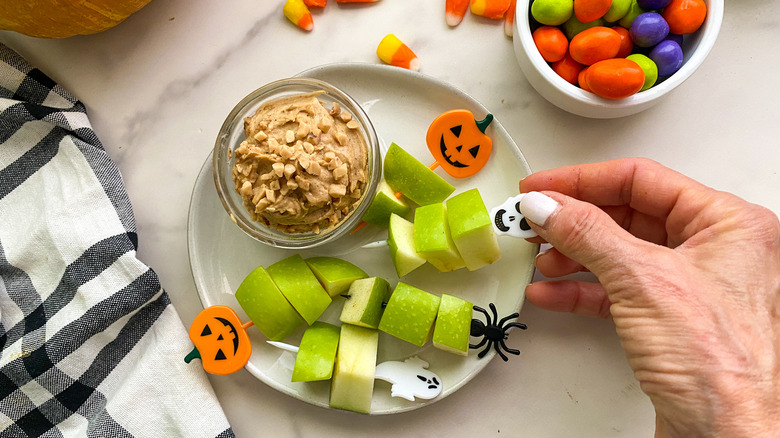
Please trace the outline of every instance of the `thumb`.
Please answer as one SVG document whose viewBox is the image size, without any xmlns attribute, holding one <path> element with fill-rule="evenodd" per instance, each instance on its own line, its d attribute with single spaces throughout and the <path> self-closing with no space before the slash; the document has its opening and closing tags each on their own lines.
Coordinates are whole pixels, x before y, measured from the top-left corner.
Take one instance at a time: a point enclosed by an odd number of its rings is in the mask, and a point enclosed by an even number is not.
<svg viewBox="0 0 780 438">
<path fill-rule="evenodd" d="M 624 270 L 626 266 L 631 266 L 638 262 L 641 267 L 641 260 L 646 254 L 646 250 L 641 249 L 648 243 L 634 237 L 615 222 L 609 215 L 593 204 L 583 202 L 556 192 L 529 192 L 523 196 L 519 207 L 520 211 L 531 224 L 532 228 L 544 239 L 563 254 L 579 263 L 603 280 L 602 276 Z"/>
</svg>

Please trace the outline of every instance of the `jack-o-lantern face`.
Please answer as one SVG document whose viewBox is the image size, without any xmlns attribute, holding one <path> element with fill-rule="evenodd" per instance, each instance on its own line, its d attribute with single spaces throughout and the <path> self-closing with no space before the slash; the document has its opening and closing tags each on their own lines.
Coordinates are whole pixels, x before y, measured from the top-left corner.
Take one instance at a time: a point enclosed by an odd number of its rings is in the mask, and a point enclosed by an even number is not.
<svg viewBox="0 0 780 438">
<path fill-rule="evenodd" d="M 464 108 L 445 112 L 439 116 L 431 123 L 426 136 L 426 142 L 430 152 L 438 164 L 450 175 L 457 178 L 465 178 L 475 174 L 484 167 L 491 154 L 492 148 L 492 139 L 484 133 L 493 118 L 489 113 L 483 121 L 476 121 L 472 113 Z"/>
<path fill-rule="evenodd" d="M 250 323 L 243 325 L 235 312 L 230 307 L 219 305 L 206 308 L 197 315 L 192 324 L 189 331 L 189 336 L 196 348 L 184 359 L 189 363 L 194 357 L 200 357 L 205 371 L 210 373 L 223 375 L 230 374 L 239 370 L 245 366 L 251 355 L 251 345 L 245 329 Z"/>
</svg>

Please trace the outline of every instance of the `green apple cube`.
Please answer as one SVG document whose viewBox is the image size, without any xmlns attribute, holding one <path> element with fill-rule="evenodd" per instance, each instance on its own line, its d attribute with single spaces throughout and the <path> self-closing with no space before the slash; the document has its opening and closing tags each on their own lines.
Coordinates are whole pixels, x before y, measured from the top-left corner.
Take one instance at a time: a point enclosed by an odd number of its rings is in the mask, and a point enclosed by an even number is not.
<svg viewBox="0 0 780 438">
<path fill-rule="evenodd" d="M 478 189 L 474 188 L 458 194 L 447 200 L 446 204 L 451 235 L 456 247 L 464 261 L 468 270 L 473 271 L 500 259 L 501 253 L 490 216 L 479 193 Z"/>
<path fill-rule="evenodd" d="M 288 336 L 305 322 L 278 288 L 265 269 L 261 266 L 252 271 L 242 282 L 236 291 L 235 296 L 239 304 L 253 323 L 269 340 L 280 341 Z"/>
<path fill-rule="evenodd" d="M 390 215 L 394 213 L 404 218 L 410 212 L 411 208 L 407 202 L 402 198 L 397 198 L 393 189 L 389 186 L 385 180 L 381 180 L 378 186 L 378 189 L 369 207 L 364 214 L 362 218 L 364 222 L 384 227 L 388 226 Z"/>
<path fill-rule="evenodd" d="M 390 296 L 390 288 L 388 282 L 382 278 L 378 277 L 367 278 L 355 280 L 350 287 L 348 293 L 348 297 L 344 304 L 340 318 L 341 322 L 375 329 L 377 328 L 384 309 L 384 305 L 388 300 Z"/>
<path fill-rule="evenodd" d="M 451 237 L 447 217 L 447 210 L 442 202 L 419 207 L 415 210 L 413 228 L 415 251 L 440 271 L 445 272 L 453 271 L 466 266 Z"/>
<path fill-rule="evenodd" d="M 320 321 L 316 321 L 306 329 L 300 343 L 292 375 L 291 382 L 299 382 L 328 380 L 332 377 L 340 334 L 340 328 L 334 325 Z"/>
<path fill-rule="evenodd" d="M 397 275 L 401 277 L 411 272 L 424 264 L 426 260 L 416 252 L 414 242 L 414 227 L 412 223 L 398 215 L 392 214 L 390 220 L 388 230 L 388 237 L 387 241 L 391 256 Z"/>
<path fill-rule="evenodd" d="M 396 192 L 400 192 L 406 197 L 419 205 L 425 205 L 444 201 L 455 189 L 452 185 L 395 143 L 392 143 L 385 156 L 383 167 L 384 177 L 389 186 Z"/>
<path fill-rule="evenodd" d="M 331 383 L 329 405 L 333 408 L 348 410 L 360 413 L 369 413 L 372 401 L 375 376 L 379 334 L 377 330 L 345 324 L 341 328 L 340 338 L 335 367 Z"/>
<path fill-rule="evenodd" d="M 398 338 L 418 346 L 423 346 L 430 337 L 440 302 L 440 297 L 407 284 L 399 282 L 392 293 L 386 306 L 378 328 L 383 331 Z"/>
<path fill-rule="evenodd" d="M 331 298 L 348 290 L 352 282 L 358 279 L 368 277 L 368 274 L 352 263 L 342 259 L 334 257 L 321 256 L 305 259 L 307 264 Z"/>
<path fill-rule="evenodd" d="M 433 347 L 449 352 L 465 356 L 468 355 L 473 305 L 469 302 L 460 298 L 447 294 L 442 294 L 432 339 Z"/>
<path fill-rule="evenodd" d="M 298 253 L 269 265 L 266 269 L 271 278 L 290 303 L 310 326 L 327 308 L 332 300 L 307 264 Z"/>
</svg>

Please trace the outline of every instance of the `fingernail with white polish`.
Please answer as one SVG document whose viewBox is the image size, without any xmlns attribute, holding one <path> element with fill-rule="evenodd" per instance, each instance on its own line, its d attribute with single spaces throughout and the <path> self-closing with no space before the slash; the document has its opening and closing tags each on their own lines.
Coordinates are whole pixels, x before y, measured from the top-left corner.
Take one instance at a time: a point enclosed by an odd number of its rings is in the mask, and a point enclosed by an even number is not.
<svg viewBox="0 0 780 438">
<path fill-rule="evenodd" d="M 541 226 L 544 226 L 547 220 L 559 206 L 558 202 L 551 198 L 539 192 L 529 192 L 524 195 L 520 203 L 520 212 L 529 220 Z"/>
</svg>

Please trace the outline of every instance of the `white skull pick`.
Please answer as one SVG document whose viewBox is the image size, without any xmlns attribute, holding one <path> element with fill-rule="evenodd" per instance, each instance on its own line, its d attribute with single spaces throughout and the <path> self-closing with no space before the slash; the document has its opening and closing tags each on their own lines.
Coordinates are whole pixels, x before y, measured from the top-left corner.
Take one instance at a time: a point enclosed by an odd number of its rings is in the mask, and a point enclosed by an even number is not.
<svg viewBox="0 0 780 438">
<path fill-rule="evenodd" d="M 494 229 L 498 235 L 507 235 L 519 238 L 527 238 L 536 237 L 537 233 L 532 230 L 526 219 L 519 210 L 520 202 L 525 194 L 520 194 L 509 198 L 503 203 L 493 208 L 490 213 Z"/>
</svg>

